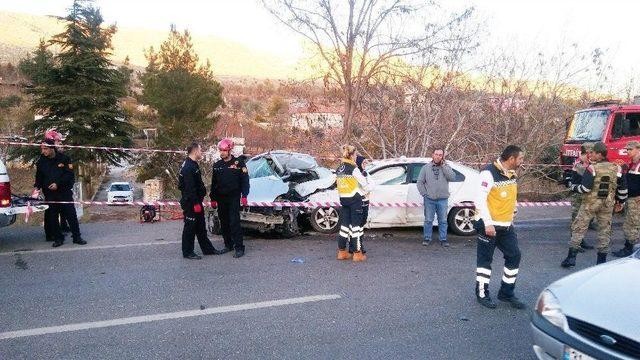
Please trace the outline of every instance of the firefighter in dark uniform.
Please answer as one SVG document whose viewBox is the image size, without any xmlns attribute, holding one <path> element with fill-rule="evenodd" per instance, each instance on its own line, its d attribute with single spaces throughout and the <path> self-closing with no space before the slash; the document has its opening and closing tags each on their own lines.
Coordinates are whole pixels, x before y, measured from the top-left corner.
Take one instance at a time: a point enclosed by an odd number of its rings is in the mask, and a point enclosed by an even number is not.
<svg viewBox="0 0 640 360">
<path fill-rule="evenodd" d="M 203 205 L 202 201 L 206 195 L 206 189 L 202 179 L 201 172 L 197 161 L 202 158 L 201 146 L 197 143 L 192 143 L 187 149 L 188 156 L 183 163 L 179 173 L 179 179 L 178 187 L 181 192 L 180 204 L 184 215 L 184 226 L 182 236 L 182 249 L 183 257 L 187 259 L 198 260 L 202 258 L 194 252 L 194 242 L 196 235 L 201 249 L 204 255 L 217 255 L 226 252 L 216 250 L 207 236 Z"/>
<path fill-rule="evenodd" d="M 58 132 L 54 130 L 50 130 L 45 133 L 45 139 L 50 139 L 54 140 L 56 147 L 56 152 L 60 154 L 65 157 L 67 162 L 72 163 L 70 158 L 64 153 L 64 148 L 60 146 L 62 143 L 62 135 Z M 60 215 L 60 228 L 63 233 L 70 233 L 71 229 L 66 219 L 62 213 Z M 46 234 L 46 229 L 45 232 Z"/>
<path fill-rule="evenodd" d="M 243 256 L 245 252 L 245 247 L 243 243 L 243 235 L 240 222 L 240 206 L 247 206 L 247 197 L 250 190 L 248 171 L 244 159 L 233 157 L 231 152 L 234 147 L 233 141 L 229 139 L 223 139 L 218 144 L 221 160 L 217 161 L 213 166 L 211 190 L 210 195 L 211 201 L 217 203 L 217 210 L 225 245 L 227 251 L 235 249 L 234 258 L 239 258 Z"/>
<path fill-rule="evenodd" d="M 521 255 L 513 222 L 517 199 L 517 179 L 515 170 L 522 165 L 524 155 L 521 149 L 514 145 L 509 145 L 503 151 L 499 159 L 485 168 L 480 174 L 480 190 L 476 199 L 477 219 L 475 226 L 478 233 L 477 249 L 476 294 L 477 300 L 481 305 L 492 309 L 498 307 L 489 294 L 489 284 L 492 273 L 491 266 L 495 249 L 498 248 L 503 254 L 505 260 L 501 285 L 497 298 L 501 301 L 509 303 L 513 308 L 522 309 L 527 307 L 514 295 L 514 291 L 520 263 Z"/>
<path fill-rule="evenodd" d="M 56 152 L 55 141 L 51 139 L 46 139 L 41 146 L 41 152 L 43 156 L 39 159 L 36 165 L 36 177 L 34 186 L 37 191 L 42 191 L 46 201 L 59 202 L 73 202 L 73 195 L 72 188 L 75 180 L 74 178 L 73 165 L 69 162 L 69 158 Z M 65 239 L 60 229 L 59 219 L 61 214 L 66 218 L 70 226 L 74 244 L 84 245 L 87 243 L 81 237 L 77 215 L 75 209 L 74 204 L 49 203 L 49 210 L 45 215 L 45 226 L 46 236 L 54 240 L 53 247 L 57 247 L 62 245 Z"/>
<path fill-rule="evenodd" d="M 363 224 L 363 200 L 365 195 L 369 189 L 368 181 L 359 169 L 356 163 L 356 150 L 354 146 L 348 145 L 342 146 L 342 161 L 336 172 L 337 180 L 337 188 L 340 198 L 341 207 L 340 212 L 340 227 L 338 237 L 338 245 L 337 260 L 347 260 L 352 259 L 356 262 L 364 261 L 367 259 L 362 241 L 364 233 Z"/>
</svg>

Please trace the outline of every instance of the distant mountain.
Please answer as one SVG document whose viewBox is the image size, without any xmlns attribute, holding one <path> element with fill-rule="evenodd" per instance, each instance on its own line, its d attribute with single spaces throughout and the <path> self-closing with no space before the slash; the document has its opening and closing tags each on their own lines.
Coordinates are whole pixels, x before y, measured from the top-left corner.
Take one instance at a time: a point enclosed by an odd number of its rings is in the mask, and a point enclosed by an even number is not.
<svg viewBox="0 0 640 360">
<path fill-rule="evenodd" d="M 252 49 L 242 44 L 212 36 L 200 36 L 196 34 L 192 34 L 194 46 L 201 60 L 209 59 L 212 63 L 214 72 L 217 76 L 226 77 L 245 77 L 256 78 L 285 79 L 295 76 L 296 60 L 283 58 L 271 53 Z M 64 20 L 51 16 L 41 16 L 3 11 L 0 10 L 0 62 L 11 62 L 15 64 L 23 57 L 37 46 L 41 38 L 48 39 L 52 36 L 63 31 L 64 27 Z M 146 66 L 146 61 L 143 50 L 153 45 L 157 50 L 161 42 L 167 38 L 169 29 L 162 31 L 123 27 L 119 27 L 113 39 L 114 51 L 112 60 L 116 63 L 121 63 L 128 55 L 132 65 L 142 67 Z"/>
</svg>

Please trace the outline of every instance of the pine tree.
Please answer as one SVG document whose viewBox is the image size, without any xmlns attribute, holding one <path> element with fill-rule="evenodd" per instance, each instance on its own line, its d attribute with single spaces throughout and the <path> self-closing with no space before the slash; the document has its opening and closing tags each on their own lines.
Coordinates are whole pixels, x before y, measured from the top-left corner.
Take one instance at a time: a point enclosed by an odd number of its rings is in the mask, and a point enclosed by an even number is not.
<svg viewBox="0 0 640 360">
<path fill-rule="evenodd" d="M 31 84 L 36 86 L 45 83 L 47 76 L 49 76 L 54 65 L 53 62 L 54 55 L 48 48 L 48 46 L 44 39 L 41 39 L 38 48 L 33 53 L 28 55 L 27 57 L 21 60 L 18 67 L 21 74 L 30 80 Z"/>
<path fill-rule="evenodd" d="M 116 30 L 116 26 L 102 27 L 103 19 L 99 9 L 93 6 L 93 0 L 74 0 L 69 12 L 65 31 L 53 37 L 48 44 L 60 47 L 60 52 L 54 56 L 53 65 L 38 81 L 34 81 L 36 87 L 29 91 L 33 96 L 33 108 L 44 117 L 31 123 L 25 128 L 33 140 L 40 140 L 47 129 L 54 128 L 66 136 L 66 144 L 118 147 L 127 147 L 132 145 L 131 136 L 132 126 L 125 122 L 124 114 L 118 103 L 118 99 L 126 95 L 125 77 L 109 60 L 112 48 L 111 39 Z M 124 152 L 116 151 L 103 151 L 69 150 L 69 155 L 76 161 L 87 163 L 99 161 L 115 164 L 129 155 Z"/>
</svg>

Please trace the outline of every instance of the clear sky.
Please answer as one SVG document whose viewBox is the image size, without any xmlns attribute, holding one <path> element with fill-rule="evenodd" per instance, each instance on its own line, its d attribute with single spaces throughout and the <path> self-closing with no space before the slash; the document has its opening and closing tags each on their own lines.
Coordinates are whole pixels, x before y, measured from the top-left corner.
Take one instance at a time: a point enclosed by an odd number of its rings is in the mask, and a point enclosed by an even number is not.
<svg viewBox="0 0 640 360">
<path fill-rule="evenodd" d="M 599 47 L 606 50 L 608 58 L 616 70 L 617 81 L 640 70 L 637 65 L 640 58 L 639 34 L 635 27 L 640 10 L 640 1 L 634 0 L 441 0 L 442 7 L 456 9 L 471 5 L 477 9 L 477 15 L 486 25 L 489 35 L 488 43 L 518 43 L 551 51 L 560 47 L 562 43 L 578 43 L 584 50 Z M 263 8 L 259 0 L 153 0 L 97 0 L 97 5 L 101 8 L 106 21 L 124 26 L 166 30 L 172 22 L 180 28 L 188 28 L 199 35 L 211 34 L 240 42 L 254 48 L 295 56 L 301 53 L 300 39 L 275 21 Z M 64 15 L 71 0 L 0 0 L 0 9 L 42 15 Z"/>
</svg>

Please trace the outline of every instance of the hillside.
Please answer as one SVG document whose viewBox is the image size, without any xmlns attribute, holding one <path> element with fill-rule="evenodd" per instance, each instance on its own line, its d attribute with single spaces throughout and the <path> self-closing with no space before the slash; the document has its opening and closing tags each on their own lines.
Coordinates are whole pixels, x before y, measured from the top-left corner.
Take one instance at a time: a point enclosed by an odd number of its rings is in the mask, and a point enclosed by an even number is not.
<svg viewBox="0 0 640 360">
<path fill-rule="evenodd" d="M 207 59 L 211 61 L 216 75 L 224 77 L 242 77 L 280 79 L 285 79 L 295 76 L 296 59 L 285 59 L 273 54 L 255 50 L 241 44 L 213 36 L 203 36 L 196 34 L 192 34 L 194 47 L 202 60 Z M 9 62 L 16 63 L 30 51 L 37 46 L 41 38 L 47 39 L 63 30 L 64 26 L 64 21 L 54 17 L 0 11 L 0 62 Z M 160 44 L 168 36 L 168 31 L 160 31 L 122 27 L 118 27 L 118 31 L 114 37 L 113 42 L 114 48 L 113 61 L 120 64 L 128 55 L 133 66 L 146 66 L 143 50 L 152 46 L 158 48 Z"/>
</svg>

